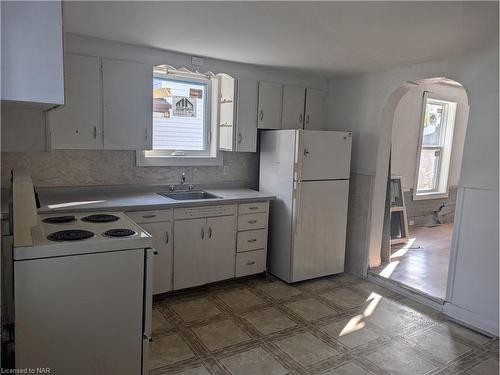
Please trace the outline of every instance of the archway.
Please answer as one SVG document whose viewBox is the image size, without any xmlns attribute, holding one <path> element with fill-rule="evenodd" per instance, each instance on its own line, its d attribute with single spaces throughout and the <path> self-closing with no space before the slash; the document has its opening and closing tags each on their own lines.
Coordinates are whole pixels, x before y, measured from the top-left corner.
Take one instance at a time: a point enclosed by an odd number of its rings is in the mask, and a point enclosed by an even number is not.
<svg viewBox="0 0 500 375">
<path fill-rule="evenodd" d="M 375 176 L 374 181 L 372 200 L 370 233 L 366 263 L 368 269 L 380 266 L 381 262 L 381 245 L 384 241 L 383 229 L 384 227 L 384 214 L 386 210 L 386 194 L 388 177 L 390 173 L 389 166 L 393 128 L 398 125 L 398 121 L 402 120 L 396 118 L 397 110 L 402 103 L 404 98 L 408 98 L 408 95 L 417 91 L 425 92 L 427 87 L 433 87 L 433 85 L 447 85 L 459 90 L 463 93 L 460 108 L 457 108 L 457 116 L 460 115 L 461 121 L 465 121 L 466 128 L 468 117 L 468 100 L 466 90 L 459 82 L 442 77 L 434 77 L 411 82 L 406 82 L 402 84 L 394 90 L 387 100 L 382 113 L 382 124 L 379 136 L 379 143 Z M 455 239 L 457 231 L 455 227 L 450 247 L 451 249 L 450 264 L 454 262 Z M 460 129 L 459 148 L 463 148 L 463 144 L 465 140 L 465 128 Z M 450 271 L 448 276 L 448 280 L 454 276 L 452 274 L 455 267 L 449 267 Z M 458 175 L 460 174 L 461 154 L 460 154 L 458 166 Z M 448 295 L 447 293 L 445 297 L 444 292 L 439 298 L 445 300 Z M 458 181 L 458 176 L 452 177 Z M 422 97 L 419 102 L 422 103 Z"/>
</svg>

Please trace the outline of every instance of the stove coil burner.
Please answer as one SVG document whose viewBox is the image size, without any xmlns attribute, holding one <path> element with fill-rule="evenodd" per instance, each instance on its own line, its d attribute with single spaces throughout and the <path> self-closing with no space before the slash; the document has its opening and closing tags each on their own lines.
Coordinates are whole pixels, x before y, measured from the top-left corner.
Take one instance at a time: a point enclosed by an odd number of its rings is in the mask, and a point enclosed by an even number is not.
<svg viewBox="0 0 500 375">
<path fill-rule="evenodd" d="M 72 241 L 83 240 L 91 237 L 94 236 L 94 233 L 90 231 L 84 230 L 65 230 L 61 231 L 55 232 L 47 236 L 48 239 L 52 241 L 56 241 L 60 242 L 65 241 Z"/>
<path fill-rule="evenodd" d="M 72 216 L 68 215 L 66 216 L 61 216 L 49 217 L 42 220 L 42 222 L 52 224 L 61 224 L 75 222 L 76 220 L 75 216 Z"/>
<path fill-rule="evenodd" d="M 136 234 L 136 232 L 130 229 L 110 229 L 112 230 L 108 230 L 105 232 L 103 234 L 108 237 L 126 237 L 131 236 Z"/>
<path fill-rule="evenodd" d="M 85 222 L 96 223 L 104 223 L 113 222 L 119 219 L 119 217 L 114 215 L 108 214 L 94 214 L 82 218 L 81 220 Z"/>
</svg>

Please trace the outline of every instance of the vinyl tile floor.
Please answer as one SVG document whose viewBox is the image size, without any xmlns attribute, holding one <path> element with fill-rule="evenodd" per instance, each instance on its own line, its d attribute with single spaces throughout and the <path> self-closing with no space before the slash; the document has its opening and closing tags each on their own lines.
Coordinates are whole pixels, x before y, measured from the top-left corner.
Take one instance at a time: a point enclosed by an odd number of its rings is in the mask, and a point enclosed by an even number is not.
<svg viewBox="0 0 500 375">
<path fill-rule="evenodd" d="M 212 374 L 254 375 L 309 374 L 332 375 L 433 374 L 498 375 L 499 339 L 491 339 L 447 320 L 440 313 L 366 281 L 347 274 L 342 274 L 290 285 L 272 277 L 259 276 L 238 280 L 162 297 L 155 300 L 153 308 L 153 340 L 151 344 L 150 375 L 177 374 L 203 375 Z"/>
<path fill-rule="evenodd" d="M 371 272 L 410 287 L 427 295 L 441 299 L 445 299 L 446 293 L 447 281 L 453 228 L 453 224 L 449 223 L 433 227 L 410 227 L 409 232 L 410 241 L 405 244 L 391 246 L 391 263 L 369 270 Z"/>
</svg>

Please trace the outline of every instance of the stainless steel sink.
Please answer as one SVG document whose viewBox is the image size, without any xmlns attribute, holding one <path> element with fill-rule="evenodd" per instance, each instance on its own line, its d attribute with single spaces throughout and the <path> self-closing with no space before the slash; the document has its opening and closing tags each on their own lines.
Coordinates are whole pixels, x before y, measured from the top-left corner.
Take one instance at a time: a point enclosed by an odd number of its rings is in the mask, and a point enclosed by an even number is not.
<svg viewBox="0 0 500 375">
<path fill-rule="evenodd" d="M 195 200 L 212 199 L 221 198 L 205 191 L 196 191 L 194 190 L 192 191 L 162 192 L 157 194 L 176 200 Z"/>
</svg>

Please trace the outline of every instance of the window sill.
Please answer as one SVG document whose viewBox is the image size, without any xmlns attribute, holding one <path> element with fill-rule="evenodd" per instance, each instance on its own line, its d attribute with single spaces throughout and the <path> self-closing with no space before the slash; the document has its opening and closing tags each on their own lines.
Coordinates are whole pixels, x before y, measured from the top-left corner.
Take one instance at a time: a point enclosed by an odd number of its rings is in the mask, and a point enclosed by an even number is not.
<svg viewBox="0 0 500 375">
<path fill-rule="evenodd" d="M 155 157 L 145 157 L 144 151 L 136 151 L 136 165 L 139 166 L 207 166 L 223 166 L 223 157 L 221 152 L 217 152 L 217 156 L 212 157 L 202 156 L 177 156 Z"/>
<path fill-rule="evenodd" d="M 414 201 L 421 200 L 426 200 L 439 199 L 448 198 L 449 195 L 448 192 L 432 192 L 428 193 L 413 194 L 413 199 Z"/>
</svg>

